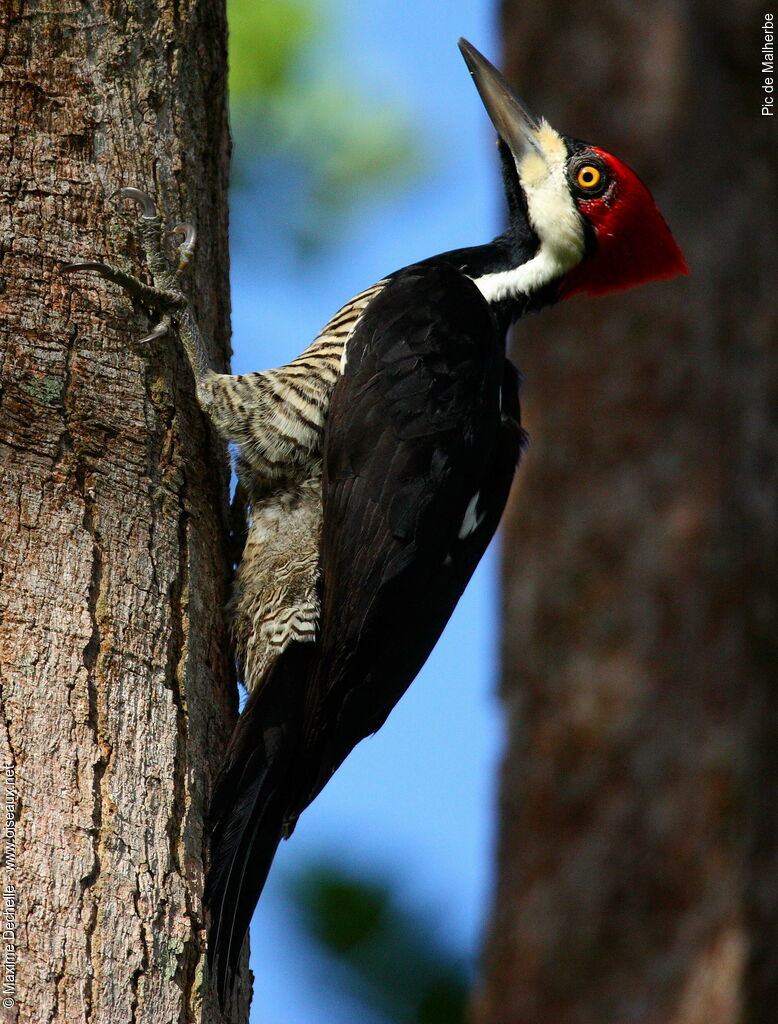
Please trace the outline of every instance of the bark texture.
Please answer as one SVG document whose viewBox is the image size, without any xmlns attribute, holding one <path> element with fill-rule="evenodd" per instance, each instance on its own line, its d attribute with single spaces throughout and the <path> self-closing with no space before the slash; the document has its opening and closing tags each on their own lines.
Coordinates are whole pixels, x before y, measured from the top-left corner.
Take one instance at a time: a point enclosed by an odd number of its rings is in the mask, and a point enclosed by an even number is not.
<svg viewBox="0 0 778 1024">
<path fill-rule="evenodd" d="M 0 450 L 3 484 L 0 499 L 2 757 L 16 768 L 17 864 L 4 878 L 16 886 L 17 954 L 15 1006 L 3 1003 L 6 1020 L 84 1024 L 219 1021 L 216 1011 L 204 1009 L 203 820 L 207 794 L 236 710 L 223 612 L 228 580 L 223 514 L 227 479 L 225 452 L 210 434 L 194 398 L 191 375 L 172 337 L 141 352 L 135 344 L 150 322 L 117 288 L 93 277 L 62 277 L 60 268 L 70 260 L 104 258 L 139 269 L 134 206 L 115 197 L 122 185 L 137 185 L 151 193 L 171 220 L 194 219 L 200 233 L 191 287 L 204 336 L 219 366 L 227 363 L 229 319 L 226 202 L 229 147 L 225 105 L 226 27 L 221 0 L 65 4 L 58 0 L 6 1 L 1 10 L 2 278 Z M 232 1019 L 245 1019 L 245 993 Z"/>
<path fill-rule="evenodd" d="M 519 326 L 514 355 L 525 376 L 522 403 L 531 443 L 515 489 L 504 536 L 504 698 L 510 733 L 502 780 L 497 888 L 476 1015 L 479 1024 L 772 1024 L 778 1016 L 778 562 L 778 429 L 776 147 L 775 118 L 760 117 L 763 8 L 744 1 L 717 6 L 691 0 L 654 0 L 642 5 L 503 0 L 506 70 L 533 111 L 544 114 L 554 126 L 609 149 L 638 169 L 653 191 L 688 259 L 692 276 L 599 300 L 580 298 Z"/>
</svg>

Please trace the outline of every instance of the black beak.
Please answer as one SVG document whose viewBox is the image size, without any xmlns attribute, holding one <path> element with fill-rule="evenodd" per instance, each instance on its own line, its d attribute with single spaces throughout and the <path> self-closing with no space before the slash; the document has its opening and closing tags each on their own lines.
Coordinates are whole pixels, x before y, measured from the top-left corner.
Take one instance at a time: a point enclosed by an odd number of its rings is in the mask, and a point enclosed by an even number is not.
<svg viewBox="0 0 778 1024">
<path fill-rule="evenodd" d="M 533 150 L 545 160 L 543 152 L 538 140 L 539 125 L 524 108 L 507 82 L 499 71 L 465 39 L 460 38 L 458 45 L 472 76 L 486 110 L 497 132 L 510 149 L 517 164 L 528 151 Z"/>
</svg>

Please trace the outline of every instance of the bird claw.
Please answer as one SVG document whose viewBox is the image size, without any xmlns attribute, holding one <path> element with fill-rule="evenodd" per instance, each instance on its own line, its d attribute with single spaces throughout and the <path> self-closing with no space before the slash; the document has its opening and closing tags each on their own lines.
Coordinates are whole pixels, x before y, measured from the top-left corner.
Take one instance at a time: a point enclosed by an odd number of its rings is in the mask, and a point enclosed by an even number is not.
<svg viewBox="0 0 778 1024">
<path fill-rule="evenodd" d="M 181 275 L 190 262 L 196 244 L 197 234 L 195 226 L 187 222 L 183 222 L 175 226 L 169 234 L 170 235 L 180 234 L 184 236 L 182 242 L 178 245 L 179 255 L 177 273 L 177 277 Z"/>
<path fill-rule="evenodd" d="M 85 261 L 83 262 L 75 262 L 67 264 L 61 268 L 61 272 L 65 274 L 81 271 L 98 273 L 102 277 L 113 270 L 108 264 L 92 261 Z"/>
<path fill-rule="evenodd" d="M 137 201 L 141 206 L 142 210 L 141 217 L 147 220 L 153 220 L 157 219 L 157 213 L 155 204 L 152 198 L 144 191 L 136 187 L 124 187 L 119 190 L 119 194 L 125 197 Z"/>
<path fill-rule="evenodd" d="M 164 336 L 169 330 L 169 323 L 162 319 L 149 334 L 138 340 L 137 344 L 142 346 L 150 343 Z"/>
<path fill-rule="evenodd" d="M 188 222 L 184 222 L 176 225 L 171 231 L 169 235 L 180 234 L 184 235 L 184 239 L 179 245 L 179 249 L 183 249 L 191 253 L 194 249 L 196 242 L 196 228 Z"/>
<path fill-rule="evenodd" d="M 196 228 L 187 222 L 175 226 L 169 234 L 179 234 L 184 237 L 178 248 L 178 259 L 176 269 L 172 270 L 169 260 L 163 251 L 161 229 L 154 200 L 144 191 L 135 187 L 124 187 L 119 190 L 119 194 L 138 203 L 140 207 L 140 217 L 139 232 L 147 263 L 153 279 L 153 285 L 149 285 L 130 275 L 108 264 L 96 261 L 81 261 L 68 264 L 62 268 L 62 273 L 92 272 L 119 285 L 130 295 L 147 307 L 163 314 L 162 318 L 149 334 L 140 340 L 139 344 L 147 344 L 165 335 L 169 331 L 174 314 L 187 307 L 187 300 L 178 287 L 180 277 L 190 261 L 196 244 Z"/>
</svg>

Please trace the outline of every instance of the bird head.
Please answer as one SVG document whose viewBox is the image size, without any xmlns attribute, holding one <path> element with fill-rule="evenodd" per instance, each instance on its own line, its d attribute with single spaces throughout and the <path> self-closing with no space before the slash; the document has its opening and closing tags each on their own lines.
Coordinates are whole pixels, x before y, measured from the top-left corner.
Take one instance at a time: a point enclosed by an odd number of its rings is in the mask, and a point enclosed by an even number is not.
<svg viewBox="0 0 778 1024">
<path fill-rule="evenodd" d="M 506 189 L 513 214 L 520 210 L 537 242 L 536 252 L 513 271 L 490 275 L 477 284 L 492 301 L 532 293 L 554 284 L 559 298 L 582 292 L 599 295 L 651 281 L 688 273 L 686 263 L 647 187 L 625 163 L 600 148 L 560 134 L 543 120 L 535 121 L 523 107 L 501 73 L 463 38 L 459 45 L 485 107 L 498 134 L 503 160 L 507 164 Z"/>
</svg>

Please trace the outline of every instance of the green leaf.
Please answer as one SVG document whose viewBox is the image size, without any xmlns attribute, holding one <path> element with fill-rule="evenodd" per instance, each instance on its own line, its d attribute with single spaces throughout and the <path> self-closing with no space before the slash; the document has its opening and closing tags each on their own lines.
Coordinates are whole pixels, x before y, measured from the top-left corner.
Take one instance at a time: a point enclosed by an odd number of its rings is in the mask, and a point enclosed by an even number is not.
<svg viewBox="0 0 778 1024">
<path fill-rule="evenodd" d="M 320 26 L 319 19 L 312 4 L 294 0 L 228 0 L 227 11 L 229 30 L 229 86 L 232 103 L 274 95 L 283 95 L 292 85 L 296 64 L 307 47 L 312 45 Z"/>
<path fill-rule="evenodd" d="M 422 162 L 409 116 L 392 97 L 374 97 L 368 84 L 349 77 L 347 66 L 334 63 L 326 46 L 327 26 L 323 12 L 308 0 L 229 0 L 231 118 L 234 143 L 233 188 L 248 199 L 253 223 L 247 235 L 255 240 L 263 233 L 276 234 L 268 249 L 281 245 L 279 210 L 285 211 L 286 241 L 300 252 L 316 252 L 337 238 L 343 226 L 365 200 L 388 195 L 419 173 Z"/>
<path fill-rule="evenodd" d="M 466 959 L 441 936 L 434 916 L 416 908 L 408 911 L 390 883 L 362 878 L 329 864 L 315 864 L 294 879 L 291 888 L 292 903 L 304 931 L 323 959 L 338 963 L 345 970 L 321 972 L 328 983 L 346 985 L 350 999 L 359 999 L 366 1007 L 395 1024 L 466 1024 L 469 976 Z"/>
</svg>

